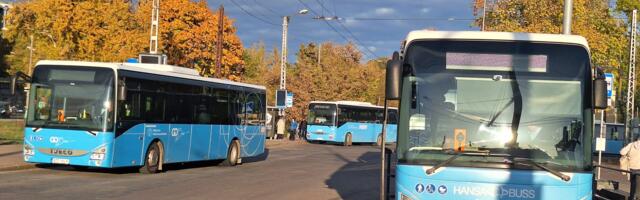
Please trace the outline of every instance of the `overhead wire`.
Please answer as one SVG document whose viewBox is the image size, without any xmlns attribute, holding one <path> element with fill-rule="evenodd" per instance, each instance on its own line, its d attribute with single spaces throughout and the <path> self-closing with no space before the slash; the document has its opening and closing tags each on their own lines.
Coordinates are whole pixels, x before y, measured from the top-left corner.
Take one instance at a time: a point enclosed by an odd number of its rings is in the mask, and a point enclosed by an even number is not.
<svg viewBox="0 0 640 200">
<path fill-rule="evenodd" d="M 239 8 L 246 14 L 258 20 L 270 25 L 277 26 L 281 26 L 279 25 L 257 16 L 252 13 L 248 11 L 243 7 L 240 5 L 234 0 L 230 0 L 235 6 Z"/>
<path fill-rule="evenodd" d="M 335 32 L 340 36 L 346 41 L 352 41 L 342 33 L 327 21 L 325 20 L 321 20 L 326 24 Z M 298 2 L 307 8 L 314 14 L 318 16 L 320 16 L 321 15 L 317 12 L 307 4 L 305 3 L 301 0 L 297 0 Z M 370 56 L 376 57 L 375 54 Z"/>
<path fill-rule="evenodd" d="M 374 52 L 364 45 L 364 44 L 359 38 L 355 36 L 352 31 L 345 26 L 343 22 L 336 18 L 336 20 L 341 27 L 353 38 L 355 39 L 356 43 L 360 46 L 365 49 L 376 58 L 378 57 Z M 315 0 L 321 7 L 329 13 L 331 13 L 331 11 L 324 6 L 320 1 L 321 0 Z"/>
</svg>

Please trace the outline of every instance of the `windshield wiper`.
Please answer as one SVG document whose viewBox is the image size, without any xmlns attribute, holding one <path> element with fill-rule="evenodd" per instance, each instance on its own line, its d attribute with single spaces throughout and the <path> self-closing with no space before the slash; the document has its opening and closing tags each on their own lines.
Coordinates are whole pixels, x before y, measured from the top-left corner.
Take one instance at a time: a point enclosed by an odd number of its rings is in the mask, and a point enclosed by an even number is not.
<svg viewBox="0 0 640 200">
<path fill-rule="evenodd" d="M 510 156 L 507 154 L 492 154 L 488 151 L 483 151 L 477 150 L 479 151 L 464 152 L 456 153 L 452 156 L 450 157 L 446 160 L 439 163 L 427 170 L 426 171 L 427 175 L 430 175 L 434 173 L 438 169 L 449 164 L 450 163 L 454 160 L 461 156 Z M 449 151 L 445 151 L 445 153 L 450 153 L 453 151 L 451 150 L 447 150 Z"/>
<path fill-rule="evenodd" d="M 535 166 L 548 172 L 560 178 L 565 181 L 570 181 L 571 177 L 556 170 L 549 168 L 545 166 L 540 163 L 534 161 L 530 159 L 524 158 L 514 158 L 513 161 L 523 161 Z"/>
</svg>

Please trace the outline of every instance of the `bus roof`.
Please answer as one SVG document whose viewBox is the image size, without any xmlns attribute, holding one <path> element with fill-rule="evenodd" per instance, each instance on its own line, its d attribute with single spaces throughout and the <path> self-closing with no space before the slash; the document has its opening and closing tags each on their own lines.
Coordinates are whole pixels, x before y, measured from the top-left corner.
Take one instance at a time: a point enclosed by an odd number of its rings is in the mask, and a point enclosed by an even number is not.
<svg viewBox="0 0 640 200">
<path fill-rule="evenodd" d="M 310 104 L 314 103 L 315 104 L 326 104 L 345 105 L 353 106 L 364 107 L 379 108 L 383 108 L 383 106 L 380 106 L 374 105 L 368 102 L 352 101 L 311 101 Z M 388 108 L 391 109 L 396 109 L 398 108 L 390 107 Z"/>
<path fill-rule="evenodd" d="M 105 68 L 110 68 L 116 70 L 126 70 L 145 73 L 190 79 L 223 84 L 239 86 L 252 88 L 266 90 L 266 87 L 259 85 L 250 84 L 221 79 L 204 77 L 200 76 L 196 70 L 177 66 L 156 64 L 131 63 L 101 62 L 72 61 L 53 60 L 41 60 L 36 65 L 54 65 L 79 66 Z"/>
<path fill-rule="evenodd" d="M 406 42 L 408 44 L 415 40 L 428 39 L 440 39 L 463 40 L 481 40 L 504 41 L 525 41 L 549 43 L 561 43 L 579 45 L 587 49 L 588 49 L 588 45 L 587 41 L 584 37 L 577 35 L 548 34 L 536 33 L 524 33 L 504 32 L 470 31 L 440 31 L 418 30 L 416 31 L 412 31 L 407 35 Z M 406 45 L 402 48 L 406 48 Z"/>
</svg>

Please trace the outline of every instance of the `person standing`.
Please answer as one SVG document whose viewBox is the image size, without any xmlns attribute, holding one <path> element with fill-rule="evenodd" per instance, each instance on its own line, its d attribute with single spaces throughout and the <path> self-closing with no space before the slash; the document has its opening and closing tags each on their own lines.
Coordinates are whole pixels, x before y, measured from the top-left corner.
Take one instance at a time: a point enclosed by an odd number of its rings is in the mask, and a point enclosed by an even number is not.
<svg viewBox="0 0 640 200">
<path fill-rule="evenodd" d="M 284 139 L 285 126 L 285 122 L 283 118 L 281 117 L 279 117 L 279 118 L 276 125 L 276 140 L 281 138 Z"/>
<path fill-rule="evenodd" d="M 632 186 L 635 185 L 636 187 L 631 187 L 631 193 L 640 192 L 640 142 L 639 140 L 636 141 L 628 144 L 620 150 L 621 159 L 620 157 L 620 168 L 622 169 L 631 171 L 634 174 L 639 174 L 635 176 L 631 175 L 630 180 Z"/>
<path fill-rule="evenodd" d="M 296 121 L 294 120 L 296 119 L 292 119 L 290 124 L 290 128 L 289 132 L 290 130 L 289 139 L 291 140 L 295 140 L 296 138 L 298 125 Z"/>
<path fill-rule="evenodd" d="M 306 120 L 302 120 L 300 123 L 299 128 L 299 134 L 300 138 L 302 138 L 306 139 L 306 130 L 307 124 Z"/>
</svg>

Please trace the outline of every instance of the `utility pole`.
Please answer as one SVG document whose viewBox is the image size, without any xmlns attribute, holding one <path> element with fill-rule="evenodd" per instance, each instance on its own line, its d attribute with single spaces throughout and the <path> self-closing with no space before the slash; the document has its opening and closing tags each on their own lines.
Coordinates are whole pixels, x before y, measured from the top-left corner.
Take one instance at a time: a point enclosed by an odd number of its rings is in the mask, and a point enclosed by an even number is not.
<svg viewBox="0 0 640 200">
<path fill-rule="evenodd" d="M 279 88 L 283 90 L 286 89 L 286 72 L 287 52 L 287 36 L 288 28 L 289 16 L 284 16 L 283 18 L 282 33 L 282 45 L 281 50 L 282 48 L 281 57 L 280 80 L 280 86 Z"/>
<path fill-rule="evenodd" d="M 320 41 L 318 47 L 318 52 L 317 61 L 318 67 L 321 67 L 320 60 L 321 62 L 321 50 L 322 44 Z"/>
<path fill-rule="evenodd" d="M 286 72 L 287 52 L 287 38 L 288 28 L 289 16 L 284 16 L 283 18 L 282 33 L 282 45 L 281 50 L 282 48 L 281 56 L 280 77 L 280 87 L 278 87 L 282 90 L 286 90 Z M 284 117 L 285 114 L 284 109 L 280 109 L 280 115 Z"/>
<path fill-rule="evenodd" d="M 150 43 L 149 52 L 152 54 L 157 54 L 158 52 L 157 48 L 158 46 L 158 38 L 159 18 L 159 14 L 160 0 L 153 0 L 151 20 L 150 39 Z"/>
<path fill-rule="evenodd" d="M 27 49 L 31 50 L 30 51 L 29 56 L 29 61 L 27 74 L 30 76 L 31 76 L 32 67 L 32 63 L 33 51 L 35 50 L 33 46 L 33 37 L 34 39 L 33 35 L 30 35 L 30 45 Z"/>
<path fill-rule="evenodd" d="M 488 0 L 483 0 L 483 8 L 482 23 L 481 31 L 485 31 L 485 24 L 486 8 L 486 1 Z"/>
<path fill-rule="evenodd" d="M 217 49 L 216 68 L 216 72 L 215 77 L 220 78 L 221 76 L 222 52 L 223 54 L 222 48 L 223 50 L 223 34 L 224 20 L 223 22 L 224 16 L 224 9 L 223 5 L 220 5 L 219 10 L 218 22 L 217 43 Z"/>
<path fill-rule="evenodd" d="M 631 134 L 630 131 L 632 118 L 634 118 L 634 105 L 635 83 L 635 65 L 636 45 L 636 41 L 637 19 L 636 14 L 637 16 L 637 10 L 633 10 L 632 15 L 631 23 L 630 46 L 630 56 L 628 76 L 627 99 L 625 125 L 625 139 L 626 143 L 632 142 Z"/>
<path fill-rule="evenodd" d="M 572 12 L 572 0 L 564 0 L 564 7 L 563 26 L 563 34 L 569 35 L 570 33 L 571 35 L 571 30 Z"/>
</svg>

